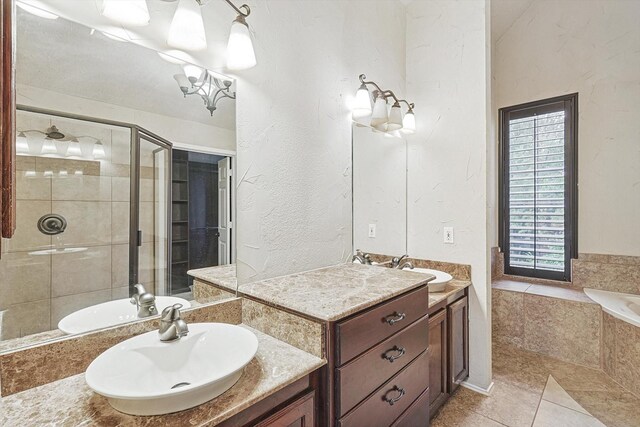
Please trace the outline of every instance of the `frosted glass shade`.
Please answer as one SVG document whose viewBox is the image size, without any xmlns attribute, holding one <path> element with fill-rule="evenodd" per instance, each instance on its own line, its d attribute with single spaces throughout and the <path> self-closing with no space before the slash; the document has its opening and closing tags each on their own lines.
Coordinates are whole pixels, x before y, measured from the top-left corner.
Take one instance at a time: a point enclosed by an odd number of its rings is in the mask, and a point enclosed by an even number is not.
<svg viewBox="0 0 640 427">
<path fill-rule="evenodd" d="M 57 148 L 53 140 L 47 139 L 45 139 L 43 144 L 42 147 L 41 154 L 56 154 L 57 152 Z"/>
<path fill-rule="evenodd" d="M 29 147 L 26 135 L 22 132 L 21 131 L 16 139 L 16 154 L 29 154 Z"/>
<path fill-rule="evenodd" d="M 231 70 L 242 70 L 254 67 L 257 63 L 252 41 L 248 27 L 241 16 L 232 22 L 227 48 L 227 68 Z"/>
<path fill-rule="evenodd" d="M 367 86 L 362 85 L 356 93 L 354 104 L 352 111 L 352 116 L 355 121 L 359 121 L 359 119 L 370 116 L 372 113 L 371 99 L 370 94 L 366 87 Z"/>
<path fill-rule="evenodd" d="M 382 131 L 386 131 L 386 125 L 388 121 L 387 101 L 384 97 L 377 97 L 373 109 L 371 119 L 371 126 L 377 129 Z"/>
<path fill-rule="evenodd" d="M 105 150 L 103 145 L 100 141 L 96 141 L 94 145 L 92 154 L 95 160 L 96 159 L 104 159 L 106 155 Z"/>
<path fill-rule="evenodd" d="M 72 157 L 81 157 L 82 153 L 79 141 L 76 139 L 70 142 L 67 151 L 67 156 Z"/>
<path fill-rule="evenodd" d="M 190 87 L 190 83 L 187 77 L 183 74 L 176 74 L 173 76 L 182 91 L 184 92 L 188 91 L 189 87 Z"/>
<path fill-rule="evenodd" d="M 103 0 L 102 15 L 112 20 L 124 25 L 135 26 L 145 26 L 149 24 L 150 18 L 146 0 Z"/>
<path fill-rule="evenodd" d="M 387 125 L 387 131 L 394 131 L 398 130 L 402 128 L 402 113 L 400 105 L 396 103 L 390 108 L 389 119 Z"/>
<path fill-rule="evenodd" d="M 171 23 L 167 40 L 168 45 L 174 48 L 189 50 L 203 50 L 207 48 L 206 35 L 200 7 L 195 0 L 180 0 L 174 16 Z"/>
<path fill-rule="evenodd" d="M 186 64 L 182 67 L 186 76 L 191 83 L 195 83 L 199 80 L 203 70 L 199 67 L 191 64 Z"/>
<path fill-rule="evenodd" d="M 416 129 L 416 125 L 415 116 L 412 110 L 411 110 L 404 116 L 403 123 L 402 132 L 406 133 L 407 134 L 411 134 L 415 133 Z"/>
</svg>

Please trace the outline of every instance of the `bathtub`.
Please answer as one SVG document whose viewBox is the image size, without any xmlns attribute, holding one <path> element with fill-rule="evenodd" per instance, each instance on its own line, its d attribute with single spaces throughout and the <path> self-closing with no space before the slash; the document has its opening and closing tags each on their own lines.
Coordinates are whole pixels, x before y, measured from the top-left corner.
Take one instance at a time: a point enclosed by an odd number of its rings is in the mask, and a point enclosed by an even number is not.
<svg viewBox="0 0 640 427">
<path fill-rule="evenodd" d="M 613 292 L 595 289 L 584 288 L 585 294 L 602 306 L 603 310 L 612 316 L 631 324 L 640 327 L 640 295 L 627 294 L 623 293 Z"/>
</svg>

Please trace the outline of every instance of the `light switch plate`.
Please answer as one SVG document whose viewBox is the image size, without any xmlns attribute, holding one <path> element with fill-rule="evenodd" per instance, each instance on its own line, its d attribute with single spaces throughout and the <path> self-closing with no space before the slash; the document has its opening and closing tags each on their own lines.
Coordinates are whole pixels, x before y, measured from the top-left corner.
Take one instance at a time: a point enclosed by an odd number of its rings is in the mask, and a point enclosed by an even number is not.
<svg viewBox="0 0 640 427">
<path fill-rule="evenodd" d="M 369 238 L 375 238 L 376 236 L 376 224 L 369 224 L 369 228 L 368 235 Z"/>
<path fill-rule="evenodd" d="M 444 234 L 443 239 L 444 243 L 449 244 L 453 244 L 454 242 L 454 228 L 452 227 L 444 227 Z"/>
</svg>

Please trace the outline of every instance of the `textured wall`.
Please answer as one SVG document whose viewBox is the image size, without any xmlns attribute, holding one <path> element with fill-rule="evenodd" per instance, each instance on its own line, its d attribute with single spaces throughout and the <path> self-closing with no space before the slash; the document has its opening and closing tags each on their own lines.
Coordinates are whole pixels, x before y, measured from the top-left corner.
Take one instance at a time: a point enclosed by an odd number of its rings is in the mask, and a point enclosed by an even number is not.
<svg viewBox="0 0 640 427">
<path fill-rule="evenodd" d="M 590 1 L 567 0 L 560 2 L 533 2 L 531 6 L 495 44 L 495 90 L 497 108 L 579 91 L 579 252 L 586 253 L 640 255 L 640 103 L 640 1 Z"/>
<path fill-rule="evenodd" d="M 471 264 L 473 286 L 470 294 L 470 383 L 486 389 L 491 383 L 491 347 L 489 269 L 489 252 L 487 244 L 487 187 L 486 154 L 487 148 L 490 80 L 488 82 L 490 63 L 487 34 L 489 28 L 487 8 L 484 1 L 470 2 L 441 1 L 413 2 L 407 7 L 407 91 L 416 104 L 418 132 L 408 138 L 409 153 L 408 174 L 408 251 L 411 257 L 460 263 Z M 443 244 L 443 226 L 454 226 L 455 244 Z"/>
<path fill-rule="evenodd" d="M 250 22 L 255 32 L 254 44 L 258 61 L 257 67 L 238 74 L 237 122 L 238 154 L 237 228 L 239 245 L 237 249 L 238 278 L 240 283 L 259 278 L 267 278 L 333 264 L 346 260 L 351 255 L 351 124 L 348 103 L 358 87 L 358 75 L 362 73 L 388 87 L 404 92 L 405 58 L 405 9 L 398 1 L 303 1 L 262 0 L 253 2 Z"/>
</svg>

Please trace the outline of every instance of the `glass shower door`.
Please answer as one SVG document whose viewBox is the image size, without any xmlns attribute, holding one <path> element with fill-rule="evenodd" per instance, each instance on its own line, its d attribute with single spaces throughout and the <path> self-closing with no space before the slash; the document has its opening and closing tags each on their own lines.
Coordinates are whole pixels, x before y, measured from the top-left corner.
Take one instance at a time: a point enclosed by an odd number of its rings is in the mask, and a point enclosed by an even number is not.
<svg viewBox="0 0 640 427">
<path fill-rule="evenodd" d="M 142 283 L 147 290 L 157 295 L 167 295 L 170 274 L 169 253 L 170 237 L 169 233 L 170 215 L 169 211 L 171 196 L 169 184 L 171 175 L 171 144 L 141 129 L 137 129 L 137 159 L 138 167 L 136 173 L 137 190 L 135 196 L 138 201 L 138 212 L 132 212 L 132 216 L 136 216 L 137 227 L 132 229 L 132 236 L 138 247 L 132 248 L 132 257 L 137 257 L 137 262 L 131 264 L 138 266 L 137 271 L 132 272 L 134 277 L 133 283 Z"/>
</svg>

